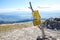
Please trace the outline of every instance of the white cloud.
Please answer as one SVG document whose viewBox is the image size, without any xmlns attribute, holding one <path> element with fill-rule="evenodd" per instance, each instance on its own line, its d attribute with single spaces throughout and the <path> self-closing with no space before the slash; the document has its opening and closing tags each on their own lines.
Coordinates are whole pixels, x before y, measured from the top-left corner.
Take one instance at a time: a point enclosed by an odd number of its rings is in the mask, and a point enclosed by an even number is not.
<svg viewBox="0 0 60 40">
<path fill-rule="evenodd" d="M 17 10 L 12 8 L 8 8 L 6 9 L 0 9 L 0 13 L 9 12 L 17 11 Z"/>
<path fill-rule="evenodd" d="M 0 13 L 12 12 L 19 11 L 19 12 L 24 11 L 30 11 L 30 9 L 28 8 L 9 8 L 5 9 L 0 9 Z"/>
<path fill-rule="evenodd" d="M 35 10 L 44 11 L 51 11 L 56 10 L 60 10 L 60 6 L 41 6 L 40 7 L 36 7 L 32 8 Z M 8 8 L 6 9 L 0 9 L 0 13 L 11 12 L 17 11 L 22 12 L 20 11 L 25 11 L 29 12 L 30 10 L 30 12 L 32 11 L 28 8 Z"/>
<path fill-rule="evenodd" d="M 60 5 L 40 5 L 42 6 L 38 6 L 38 10 L 43 11 L 49 11 L 60 10 Z"/>
</svg>

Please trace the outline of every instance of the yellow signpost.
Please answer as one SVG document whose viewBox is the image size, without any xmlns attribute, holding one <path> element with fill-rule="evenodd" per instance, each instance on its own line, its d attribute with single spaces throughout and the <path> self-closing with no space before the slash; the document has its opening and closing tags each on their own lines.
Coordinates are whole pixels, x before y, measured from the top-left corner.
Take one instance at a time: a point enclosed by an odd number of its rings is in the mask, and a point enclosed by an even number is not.
<svg viewBox="0 0 60 40">
<path fill-rule="evenodd" d="M 41 23 L 40 17 L 41 18 L 39 14 L 38 10 L 36 10 L 32 12 L 33 18 L 34 18 L 33 22 L 34 26 L 40 25 Z"/>
<path fill-rule="evenodd" d="M 34 19 L 33 22 L 34 26 L 38 26 L 41 30 L 42 32 L 42 38 L 45 38 L 44 30 L 42 26 L 40 26 L 41 22 L 40 18 L 41 18 L 39 14 L 38 10 L 33 10 L 31 3 L 32 2 L 29 2 L 30 6 L 31 11 L 32 9 L 32 14 Z M 41 27 L 42 28 L 40 28 L 40 27 Z"/>
<path fill-rule="evenodd" d="M 34 19 L 33 22 L 34 26 L 40 25 L 41 24 L 41 20 L 39 19 L 41 18 L 39 14 L 38 10 L 33 10 L 31 3 L 32 2 L 29 2 L 30 6 L 31 11 L 32 9 L 32 14 Z"/>
</svg>

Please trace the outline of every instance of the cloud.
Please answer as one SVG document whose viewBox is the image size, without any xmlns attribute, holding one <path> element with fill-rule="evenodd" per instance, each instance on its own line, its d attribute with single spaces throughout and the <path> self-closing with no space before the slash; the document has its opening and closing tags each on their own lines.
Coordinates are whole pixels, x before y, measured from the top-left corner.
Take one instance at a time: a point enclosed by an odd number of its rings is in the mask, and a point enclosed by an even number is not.
<svg viewBox="0 0 60 40">
<path fill-rule="evenodd" d="M 9 12 L 17 11 L 17 10 L 12 8 L 8 8 L 6 9 L 0 9 L 0 13 Z"/>
<path fill-rule="evenodd" d="M 7 8 L 5 9 L 0 9 L 0 13 L 11 12 L 19 11 L 20 13 L 22 11 L 23 13 L 23 11 L 30 12 L 31 12 L 31 9 L 27 8 Z M 41 6 L 40 8 L 39 6 L 37 7 L 32 8 L 35 10 L 44 11 L 49 11 L 60 10 L 60 9 L 59 5 L 58 7 L 56 6 L 51 6 L 53 7 L 49 6 L 51 7 L 44 6 L 46 7 Z"/>
<path fill-rule="evenodd" d="M 60 10 L 60 5 L 56 4 L 58 5 L 41 5 L 37 7 L 42 11 L 49 11 Z"/>
<path fill-rule="evenodd" d="M 19 11 L 19 12 L 24 11 L 30 11 L 30 9 L 28 8 L 8 8 L 4 9 L 0 9 L 0 13 L 12 12 Z"/>
</svg>

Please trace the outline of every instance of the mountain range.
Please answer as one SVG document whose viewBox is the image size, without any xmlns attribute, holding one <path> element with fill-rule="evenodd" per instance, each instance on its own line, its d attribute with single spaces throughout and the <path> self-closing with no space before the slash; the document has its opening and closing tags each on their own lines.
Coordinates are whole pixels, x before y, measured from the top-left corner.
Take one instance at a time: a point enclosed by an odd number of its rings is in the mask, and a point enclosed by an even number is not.
<svg viewBox="0 0 60 40">
<path fill-rule="evenodd" d="M 18 23 L 18 22 L 27 22 L 27 21 L 33 21 L 33 16 L 32 15 L 31 12 L 25 12 L 25 11 L 24 12 L 7 12 L 7 13 L 0 13 L 0 24 L 5 24 L 5 23 Z M 41 11 L 39 14 L 41 15 L 41 20 L 44 20 L 50 17 L 54 17 L 60 15 L 60 12 L 59 11 L 57 12 L 57 11 L 52 11 L 52 12 L 43 12 Z M 46 16 L 49 16 L 46 18 Z M 57 15 L 57 14 L 59 14 Z M 44 18 L 45 17 L 45 18 Z"/>
</svg>

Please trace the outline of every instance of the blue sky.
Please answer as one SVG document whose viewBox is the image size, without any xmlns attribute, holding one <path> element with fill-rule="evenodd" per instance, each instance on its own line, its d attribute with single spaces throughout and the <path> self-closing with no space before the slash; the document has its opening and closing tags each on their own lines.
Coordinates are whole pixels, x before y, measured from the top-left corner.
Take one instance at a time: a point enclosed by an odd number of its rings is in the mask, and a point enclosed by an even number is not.
<svg viewBox="0 0 60 40">
<path fill-rule="evenodd" d="M 20 8 L 25 6 L 26 4 L 27 6 L 27 0 L 0 0 L 0 8 Z"/>
<path fill-rule="evenodd" d="M 31 1 L 33 8 L 34 9 L 36 9 L 40 11 L 49 11 L 60 10 L 60 0 L 0 0 L 0 13 L 7 12 L 20 11 L 30 11 L 29 7 L 28 9 L 29 5 L 29 1 Z M 59 14 L 58 13 L 58 15 L 59 15 Z"/>
<path fill-rule="evenodd" d="M 34 7 L 35 6 L 48 6 L 46 7 L 53 6 L 60 6 L 60 0 L 0 0 L 0 8 L 24 8 L 29 6 L 29 1 L 31 1 Z"/>
<path fill-rule="evenodd" d="M 19 9 L 19 8 L 28 8 L 29 7 L 29 1 L 31 1 L 32 2 L 33 7 L 55 7 L 59 9 L 60 8 L 60 0 L 0 0 L 0 9 L 10 9 L 10 8 L 14 8 L 15 9 L 15 8 L 18 8 Z M 58 7 L 59 7 L 59 8 Z"/>
</svg>

